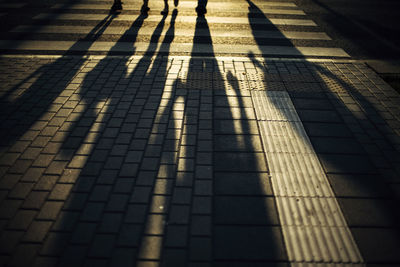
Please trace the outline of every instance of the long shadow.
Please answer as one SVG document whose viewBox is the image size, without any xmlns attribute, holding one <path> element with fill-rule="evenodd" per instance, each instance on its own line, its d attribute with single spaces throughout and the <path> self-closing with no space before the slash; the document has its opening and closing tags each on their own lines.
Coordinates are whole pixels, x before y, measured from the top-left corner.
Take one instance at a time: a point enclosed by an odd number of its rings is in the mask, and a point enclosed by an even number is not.
<svg viewBox="0 0 400 267">
<path fill-rule="evenodd" d="M 400 238 L 398 230 L 399 216 L 393 211 L 397 203 L 395 189 L 390 187 L 390 183 L 399 179 L 399 173 L 395 166 L 398 160 L 391 160 L 399 157 L 398 147 L 393 147 L 396 143 L 398 136 L 389 126 L 382 115 L 379 105 L 374 97 L 379 97 L 378 88 L 373 85 L 371 89 L 367 88 L 368 79 L 364 76 L 357 76 L 353 74 L 361 71 L 355 68 L 353 73 L 349 68 L 340 68 L 346 64 L 322 64 L 310 62 L 301 63 L 289 62 L 283 64 L 291 65 L 292 69 L 281 72 L 270 67 L 275 64 L 265 56 L 263 62 L 257 60 L 251 53 L 248 58 L 264 73 L 264 83 L 263 87 L 265 91 L 283 90 L 288 92 L 316 152 L 327 174 L 331 186 L 336 195 L 347 222 L 366 262 L 377 262 L 392 261 L 397 257 L 393 248 L 398 247 Z M 372 238 L 376 238 L 377 242 L 381 242 L 388 235 L 392 236 L 390 245 L 386 244 L 377 250 L 370 246 Z M 359 220 L 361 212 L 369 213 L 373 219 L 367 220 Z M 249 11 L 253 10 L 261 11 L 255 4 L 248 0 L 249 6 Z M 252 18 L 249 12 L 249 20 L 253 33 L 256 31 L 256 24 L 252 23 Z M 260 46 L 265 42 L 254 34 L 255 41 Z M 295 47 L 289 40 L 285 40 L 285 46 Z M 373 229 L 374 227 L 381 228 L 380 232 Z M 358 207 L 363 206 L 362 212 Z M 391 228 L 387 232 L 384 228 Z"/>
<path fill-rule="evenodd" d="M 196 23 L 192 57 L 189 64 L 188 76 L 184 82 L 186 88 L 212 88 L 212 90 L 200 89 L 202 100 L 209 100 L 200 103 L 199 133 L 203 131 L 204 123 L 202 117 L 208 118 L 211 125 L 207 129 L 212 139 L 212 147 L 206 151 L 211 163 L 211 176 L 196 175 L 194 187 L 195 193 L 208 183 L 212 184 L 212 194 L 195 196 L 192 209 L 194 225 L 204 222 L 208 222 L 208 218 L 212 218 L 212 227 L 206 223 L 196 231 L 190 240 L 194 244 L 190 249 L 190 260 L 205 260 L 201 257 L 212 259 L 215 266 L 259 266 L 285 261 L 286 257 L 281 234 L 278 227 L 278 221 L 276 209 L 267 175 L 267 170 L 250 98 L 248 87 L 243 86 L 245 79 L 240 71 L 235 73 L 231 70 L 222 70 L 213 53 L 206 58 L 194 57 L 198 44 L 209 45 L 208 51 L 213 51 L 213 44 L 208 24 L 207 19 L 199 14 Z M 200 134 L 197 141 L 198 148 L 200 152 L 210 139 L 203 140 Z M 207 169 L 207 163 L 199 156 L 196 160 L 199 164 L 206 164 L 202 168 Z M 209 33 L 204 37 L 196 33 L 205 30 Z M 202 84 L 202 80 L 212 80 L 212 85 Z M 212 235 L 207 237 L 210 230 Z"/>
<path fill-rule="evenodd" d="M 62 95 L 60 94 L 70 92 L 74 85 L 74 78 L 86 62 L 84 53 L 81 57 L 70 58 L 67 56 L 61 56 L 52 63 L 44 65 L 39 68 L 1 95 L 0 102 L 1 102 L 0 113 L 2 117 L 2 128 L 10 131 L 2 131 L 1 136 L 1 146 L 8 147 L 25 134 L 29 132 L 32 126 L 38 123 L 42 120 L 47 120 L 51 117 L 63 116 L 58 113 L 70 95 Z M 82 40 L 89 40 L 86 43 L 86 51 L 104 31 L 117 15 L 110 14 L 91 30 L 91 32 Z M 57 127 L 62 124 L 61 119 L 55 119 L 48 125 Z M 82 45 L 78 41 L 70 49 L 72 52 L 78 46 L 82 49 Z M 56 99 L 61 99 L 53 109 L 50 109 Z M 27 86 L 29 87 L 21 93 L 21 89 Z"/>
<path fill-rule="evenodd" d="M 74 183 L 72 191 L 64 207 L 65 210 L 74 210 L 75 214 L 63 214 L 59 216 L 58 223 L 59 227 L 73 232 L 68 234 L 70 246 L 60 238 L 52 243 L 65 250 L 60 259 L 60 265 L 108 263 L 114 266 L 134 266 L 136 261 L 151 261 L 158 260 L 166 254 L 161 244 L 165 242 L 162 237 L 165 232 L 164 223 L 167 219 L 169 207 L 169 193 L 165 188 L 170 188 L 174 183 L 175 168 L 170 164 L 177 160 L 172 142 L 179 142 L 179 136 L 176 135 L 171 105 L 173 98 L 165 88 L 168 81 L 168 70 L 170 61 L 163 54 L 168 51 L 174 36 L 174 29 L 177 10 L 173 11 L 169 28 L 160 47 L 160 53 L 156 54 L 158 45 L 167 15 L 163 16 L 153 33 L 147 51 L 138 61 L 125 57 L 114 59 L 106 57 L 98 62 L 82 83 L 81 99 L 88 104 L 81 109 L 75 120 L 75 125 L 71 125 L 69 136 L 62 148 L 62 154 L 70 163 L 62 175 Z M 139 29 L 145 18 L 143 14 L 131 26 L 135 29 Z M 112 75 L 102 78 L 105 70 L 113 69 Z M 79 255 L 73 258 L 67 257 L 71 253 Z M 116 84 L 112 76 L 117 71 Z M 117 62 L 114 67 L 110 65 L 113 61 Z M 79 127 L 83 122 L 86 127 Z"/>
</svg>

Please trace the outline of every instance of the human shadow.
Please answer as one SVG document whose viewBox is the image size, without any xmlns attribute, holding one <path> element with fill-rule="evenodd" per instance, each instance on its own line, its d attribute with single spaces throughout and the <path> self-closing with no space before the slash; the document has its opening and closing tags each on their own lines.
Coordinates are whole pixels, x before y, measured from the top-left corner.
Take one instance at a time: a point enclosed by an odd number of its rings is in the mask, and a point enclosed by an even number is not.
<svg viewBox="0 0 400 267">
<path fill-rule="evenodd" d="M 264 156 L 248 89 L 245 83 L 245 78 L 242 72 L 231 69 L 223 69 L 215 57 L 213 50 L 213 42 L 206 18 L 200 14 L 197 18 L 192 52 L 187 73 L 178 82 L 178 87 L 186 88 L 189 92 L 198 88 L 201 95 L 197 145 L 198 155 L 195 160 L 199 165 L 196 170 L 194 188 L 195 195 L 192 206 L 192 228 L 193 234 L 190 238 L 191 245 L 189 261 L 212 261 L 215 266 L 260 266 L 274 262 L 284 261 L 286 257 L 281 234 L 279 230 L 277 214 L 268 177 L 266 162 Z M 206 57 L 196 57 L 196 52 L 201 51 L 197 45 L 208 46 L 207 50 L 212 52 Z M 234 62 L 223 62 L 228 65 Z"/>
<path fill-rule="evenodd" d="M 170 106 L 163 103 L 170 100 L 170 91 L 166 87 L 173 77 L 167 77 L 171 61 L 162 54 L 168 53 L 174 37 L 175 20 L 177 16 L 177 10 L 173 11 L 169 27 L 159 49 L 162 53 L 157 51 L 167 15 L 163 16 L 154 31 L 146 52 L 139 58 L 122 57 L 114 58 L 106 57 L 96 62 L 94 67 L 84 78 L 79 97 L 87 104 L 80 109 L 68 131 L 68 136 L 62 147 L 61 156 L 70 162 L 60 178 L 73 183 L 73 188 L 64 207 L 65 212 L 59 216 L 57 224 L 60 229 L 69 229 L 68 235 L 69 245 L 59 239 L 51 243 L 61 251 L 59 264 L 67 266 L 74 264 L 109 264 L 113 266 L 134 266 L 137 261 L 146 261 L 159 260 L 159 255 L 166 256 L 160 244 L 164 242 L 162 236 L 169 209 L 169 192 L 164 188 L 171 188 L 174 173 L 168 166 L 177 159 L 172 150 L 179 139 L 175 132 L 174 117 L 169 118 Z M 132 29 L 138 30 L 147 16 L 143 14 L 132 24 L 132 28 L 127 30 L 127 34 L 132 34 Z M 72 258 L 67 256 L 72 252 L 81 256 Z M 82 123 L 86 124 L 85 129 L 80 131 Z M 110 70 L 110 76 L 104 74 Z M 113 72 L 117 75 L 114 79 Z"/>
<path fill-rule="evenodd" d="M 269 96 L 271 91 L 283 91 L 288 93 L 300 118 L 313 147 L 323 167 L 355 240 L 366 262 L 391 261 L 396 258 L 395 248 L 399 246 L 399 234 L 397 228 L 399 224 L 398 214 L 392 211 L 398 202 L 394 188 L 389 185 L 400 177 L 396 166 L 399 153 L 396 142 L 398 135 L 390 128 L 385 119 L 392 115 L 383 116 L 389 109 L 383 112 L 375 97 L 379 98 L 379 80 L 361 64 L 331 63 L 321 63 L 309 61 L 301 62 L 297 61 L 275 62 L 264 55 L 262 60 L 256 59 L 252 53 L 248 55 L 258 69 L 264 73 L 262 85 L 258 85 L 255 79 L 249 78 L 250 86 L 254 89 L 265 90 L 265 94 Z M 365 237 L 369 235 L 368 230 L 380 243 L 388 233 L 394 237 L 391 245 L 386 245 L 375 254 L 371 251 L 378 251 L 376 247 L 367 245 Z M 257 26 L 250 15 L 250 9 L 263 13 L 255 4 L 248 0 L 249 6 L 249 20 L 255 40 L 258 46 L 265 44 L 265 40 L 256 33 Z M 358 212 L 371 214 L 371 220 L 357 220 Z M 390 227 L 388 232 L 373 231 L 373 227 L 382 228 Z M 285 39 L 285 46 L 297 49 L 290 40 Z M 385 93 L 391 95 L 396 93 L 388 88 Z M 357 210 L 357 206 L 363 206 L 363 212 Z M 265 15 L 265 21 L 270 22 Z M 373 85 L 372 80 L 378 83 Z M 307 144 L 307 139 L 302 141 Z M 296 134 L 301 136 L 300 131 Z"/>
<path fill-rule="evenodd" d="M 62 106 L 71 95 L 66 93 L 71 93 L 74 86 L 74 80 L 79 71 L 86 64 L 85 55 L 73 58 L 66 56 L 62 56 L 55 60 L 51 63 L 43 65 L 3 93 L 0 98 L 1 105 L 0 110 L 2 117 L 2 128 L 7 128 L 11 131 L 2 131 L 1 136 L 1 142 L 2 146 L 8 147 L 25 134 L 30 132 L 31 127 L 37 124 L 44 124 L 43 120 L 54 118 L 49 124 L 49 126 L 59 127 L 62 123 L 62 118 L 56 118 L 59 116 L 65 118 L 61 113 Z M 114 14 L 110 14 L 98 24 L 90 32 L 83 40 L 85 40 L 86 52 L 96 40 L 104 31 L 116 16 Z M 77 47 L 82 48 L 82 44 L 78 42 L 69 49 L 72 51 Z M 50 110 L 56 99 L 58 99 L 57 104 Z M 43 126 L 36 129 L 35 130 L 43 130 Z M 38 134 L 38 132 L 32 134 Z"/>
</svg>

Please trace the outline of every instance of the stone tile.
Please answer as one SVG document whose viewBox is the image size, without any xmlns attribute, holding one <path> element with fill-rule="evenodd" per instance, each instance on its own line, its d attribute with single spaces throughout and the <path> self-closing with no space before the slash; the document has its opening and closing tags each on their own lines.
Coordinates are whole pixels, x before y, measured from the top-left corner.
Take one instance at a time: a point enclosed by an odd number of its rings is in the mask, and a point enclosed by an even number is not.
<svg viewBox="0 0 400 267">
<path fill-rule="evenodd" d="M 32 222 L 37 214 L 37 211 L 27 210 L 19 210 L 16 214 L 13 219 L 9 221 L 8 226 L 9 229 L 23 230 L 27 230 L 29 226 Z"/>
<path fill-rule="evenodd" d="M 388 195 L 388 187 L 382 183 L 382 178 L 378 175 L 362 175 L 340 174 L 328 174 L 327 176 L 334 192 L 337 197 L 345 197 L 368 198 L 380 198 L 384 197 Z"/>
<path fill-rule="evenodd" d="M 253 171 L 266 172 L 267 168 L 264 156 L 264 153 L 244 153 L 240 152 L 232 153 L 214 152 L 214 165 L 215 171 Z"/>
<path fill-rule="evenodd" d="M 20 244 L 16 249 L 12 256 L 12 257 L 9 263 L 10 266 L 30 266 L 31 264 L 34 260 L 37 253 L 40 248 L 40 245 L 32 244 Z"/>
<path fill-rule="evenodd" d="M 146 222 L 145 229 L 144 233 L 150 235 L 163 235 L 164 233 L 164 227 L 165 229 L 167 223 L 166 221 L 166 217 L 165 215 L 155 214 L 151 214 L 147 216 L 147 220 Z"/>
<path fill-rule="evenodd" d="M 51 191 L 58 179 L 58 176 L 54 176 L 42 175 L 40 179 L 36 184 L 34 188 L 34 190 L 49 191 Z"/>
<path fill-rule="evenodd" d="M 82 221 L 93 222 L 97 222 L 101 220 L 102 213 L 104 209 L 104 203 L 88 202 L 81 215 L 81 219 Z"/>
<path fill-rule="evenodd" d="M 138 255 L 138 259 L 156 260 L 160 260 L 162 247 L 162 242 L 163 238 L 159 236 L 144 236 L 140 247 Z"/>
<path fill-rule="evenodd" d="M 351 131 L 347 128 L 345 124 L 333 123 L 328 123 L 308 122 L 304 122 L 303 125 L 307 133 L 310 137 L 319 136 L 324 137 L 322 136 L 329 137 L 351 137 L 352 135 Z"/>
<path fill-rule="evenodd" d="M 322 137 L 311 137 L 310 139 L 314 149 L 317 153 L 321 153 L 344 154 L 363 154 L 366 152 L 359 143 L 355 139 L 351 138 L 342 138 Z"/>
<path fill-rule="evenodd" d="M 50 201 L 46 201 L 48 202 L 45 202 L 40 211 L 37 217 L 37 219 L 48 220 L 55 220 L 57 217 L 63 205 L 63 202 Z"/>
<path fill-rule="evenodd" d="M 107 258 L 111 257 L 116 239 L 117 238 L 113 235 L 98 234 L 95 237 L 89 252 L 89 256 L 94 257 L 103 257 L 101 258 L 107 257 Z"/>
<path fill-rule="evenodd" d="M 186 226 L 168 225 L 167 230 L 166 239 L 166 243 L 164 244 L 168 247 L 184 247 L 187 245 L 187 241 L 188 227 Z"/>
<path fill-rule="evenodd" d="M 102 233 L 118 233 L 121 223 L 122 225 L 123 214 L 121 213 L 104 213 L 102 217 L 101 222 L 99 226 L 98 231 Z"/>
<path fill-rule="evenodd" d="M 369 158 L 363 155 L 336 154 L 318 154 L 319 158 L 326 172 L 331 173 L 357 174 L 370 174 L 377 173 L 372 163 Z"/>
<path fill-rule="evenodd" d="M 388 200 L 376 199 L 369 199 L 347 198 L 338 198 L 338 201 L 345 217 L 349 227 L 392 227 L 396 225 L 396 214 L 392 214 L 396 207 L 395 203 Z"/>
<path fill-rule="evenodd" d="M 191 221 L 191 235 L 200 236 L 210 236 L 212 231 L 212 218 L 211 216 L 193 215 L 192 214 Z"/>
<path fill-rule="evenodd" d="M 133 248 L 117 248 L 116 250 L 115 248 L 111 258 L 110 265 L 108 266 L 115 267 L 126 267 L 135 266 L 137 249 Z"/>
<path fill-rule="evenodd" d="M 188 265 L 186 263 L 187 253 L 185 249 L 167 248 L 163 250 L 162 266 L 173 266 L 180 267 L 178 266 L 184 267 Z"/>
<path fill-rule="evenodd" d="M 70 239 L 70 234 L 64 233 L 54 232 L 50 232 L 47 236 L 45 241 L 40 251 L 41 256 L 42 255 L 55 256 L 59 256 L 62 254 Z"/>
<path fill-rule="evenodd" d="M 214 253 L 214 258 L 217 260 L 257 260 L 280 261 L 287 261 L 287 258 L 281 232 L 279 227 L 271 226 L 272 227 L 262 226 L 218 226 L 214 227 L 214 244 L 215 248 Z"/>
<path fill-rule="evenodd" d="M 298 110 L 297 112 L 302 122 L 311 122 L 332 123 L 341 123 L 342 121 L 339 116 L 335 111 L 315 110 Z"/>
<path fill-rule="evenodd" d="M 123 224 L 119 233 L 117 242 L 118 246 L 129 247 L 138 247 L 140 243 L 143 227 L 142 225 L 134 224 Z"/>
<path fill-rule="evenodd" d="M 66 200 L 68 197 L 71 191 L 73 185 L 71 184 L 56 184 L 49 196 L 49 200 Z"/>
<path fill-rule="evenodd" d="M 218 195 L 246 195 L 255 196 L 266 195 L 271 196 L 273 195 L 271 183 L 267 173 L 216 173 L 215 176 L 214 187 L 215 185 L 215 193 Z"/>
<path fill-rule="evenodd" d="M 129 223 L 144 223 L 147 215 L 147 205 L 143 204 L 135 204 L 131 205 L 128 205 L 128 207 L 125 215 L 124 222 Z"/>
<path fill-rule="evenodd" d="M 262 152 L 263 150 L 262 146 L 261 141 L 258 135 L 214 135 L 214 145 L 215 151 L 230 151 L 253 152 Z"/>
<path fill-rule="evenodd" d="M 190 260 L 197 261 L 209 261 L 212 257 L 212 242 L 211 238 L 205 237 L 194 237 L 190 238 L 190 244 L 189 248 L 190 254 Z"/>
<path fill-rule="evenodd" d="M 271 197 L 241 197 L 237 196 L 233 197 L 228 197 L 216 196 L 214 205 L 215 210 L 215 222 L 218 224 L 234 224 L 257 225 L 279 225 L 279 220 L 274 199 Z"/>
<path fill-rule="evenodd" d="M 400 254 L 397 252 L 400 251 L 400 243 L 398 237 L 398 230 L 393 229 L 389 228 L 388 229 L 382 228 L 351 228 L 351 231 L 361 253 L 364 259 L 368 263 L 378 263 L 382 264 L 387 263 L 400 262 Z"/>
<path fill-rule="evenodd" d="M 43 242 L 45 237 L 50 229 L 52 224 L 52 222 L 46 221 L 34 221 L 29 227 L 26 233 L 23 238 L 23 241 L 30 242 Z"/>
</svg>

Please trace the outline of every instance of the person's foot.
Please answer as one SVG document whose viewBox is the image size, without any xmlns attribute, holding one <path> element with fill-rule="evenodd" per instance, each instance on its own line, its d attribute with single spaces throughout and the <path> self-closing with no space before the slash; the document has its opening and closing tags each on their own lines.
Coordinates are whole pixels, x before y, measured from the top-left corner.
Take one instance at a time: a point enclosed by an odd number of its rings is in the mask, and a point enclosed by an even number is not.
<svg viewBox="0 0 400 267">
<path fill-rule="evenodd" d="M 179 3 L 179 0 L 174 0 L 174 6 L 177 7 Z"/>
</svg>

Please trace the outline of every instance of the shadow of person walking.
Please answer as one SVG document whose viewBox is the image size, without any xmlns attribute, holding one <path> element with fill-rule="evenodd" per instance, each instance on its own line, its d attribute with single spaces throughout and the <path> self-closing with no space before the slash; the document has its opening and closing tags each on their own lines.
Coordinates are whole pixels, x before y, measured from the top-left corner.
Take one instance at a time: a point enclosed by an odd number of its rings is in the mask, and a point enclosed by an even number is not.
<svg viewBox="0 0 400 267">
<path fill-rule="evenodd" d="M 392 212 L 396 202 L 393 198 L 395 194 L 389 183 L 399 175 L 389 155 L 400 155 L 393 142 L 395 134 L 382 115 L 389 110 L 383 112 L 377 103 L 380 89 L 378 84 L 382 84 L 363 64 L 330 62 L 324 63 L 308 60 L 300 61 L 292 60 L 270 61 L 266 55 L 261 59 L 249 53 L 249 57 L 263 77 L 248 78 L 254 90 L 262 90 L 253 94 L 271 103 L 272 113 L 281 114 L 279 119 L 267 121 L 266 128 L 277 130 L 267 133 L 269 139 L 274 135 L 281 136 L 280 146 L 275 149 L 273 140 L 265 140 L 269 151 L 286 151 L 287 147 L 292 146 L 290 138 L 297 138 L 303 147 L 318 155 L 320 175 L 326 182 L 313 184 L 309 192 L 302 187 L 314 179 L 315 174 L 308 170 L 303 182 L 292 178 L 289 172 L 281 171 L 290 165 L 278 165 L 279 153 L 270 153 L 267 160 L 272 163 L 271 172 L 280 168 L 279 172 L 271 174 L 274 187 L 274 194 L 288 198 L 297 196 L 310 197 L 321 194 L 323 187 L 327 188 L 325 197 L 335 197 L 339 205 L 335 209 L 342 210 L 353 237 L 356 243 L 346 249 L 352 256 L 349 260 L 357 263 L 365 260 L 369 262 L 396 258 L 394 250 L 400 246 L 398 230 L 399 220 L 398 216 Z M 247 0 L 249 4 L 249 20 L 255 41 L 260 48 L 268 42 L 257 31 L 257 26 L 250 12 L 259 12 L 266 22 L 271 23 L 260 9 L 251 1 Z M 391 242 L 372 256 L 372 248 L 365 241 L 369 231 L 379 241 L 392 234 Z M 294 235 L 285 233 L 284 237 L 287 244 L 290 261 L 313 261 L 300 255 L 291 245 L 300 242 L 291 240 Z M 338 247 L 345 246 L 336 240 L 348 238 L 340 234 L 335 234 L 336 239 L 322 243 L 312 238 L 310 233 L 307 237 L 313 246 L 322 247 L 334 244 Z M 344 260 L 338 257 L 324 255 L 314 250 L 313 258 L 328 262 L 339 262 Z M 292 42 L 281 34 L 282 45 L 291 49 L 297 57 L 304 57 Z M 375 219 L 363 221 L 357 219 L 359 206 L 364 207 L 366 213 L 373 215 Z M 291 104 L 298 115 L 301 126 L 289 114 Z M 384 93 L 392 95 L 394 91 L 387 89 Z M 314 210 L 315 218 L 322 214 Z M 280 126 L 283 120 L 288 122 L 285 126 Z M 288 106 L 282 106 L 283 101 L 288 101 Z M 281 32 L 277 27 L 272 26 L 276 32 Z M 280 209 L 280 213 L 285 215 L 286 210 Z M 333 230 L 342 224 L 332 226 Z M 293 188 L 288 184 L 297 184 Z M 305 218 L 300 224 L 306 224 Z M 287 129 L 283 136 L 282 129 Z M 303 152 L 295 150 L 299 155 Z M 306 162 L 304 155 L 301 160 Z M 302 209 L 299 204 L 296 209 Z M 289 137 L 291 131 L 295 132 Z"/>
</svg>

